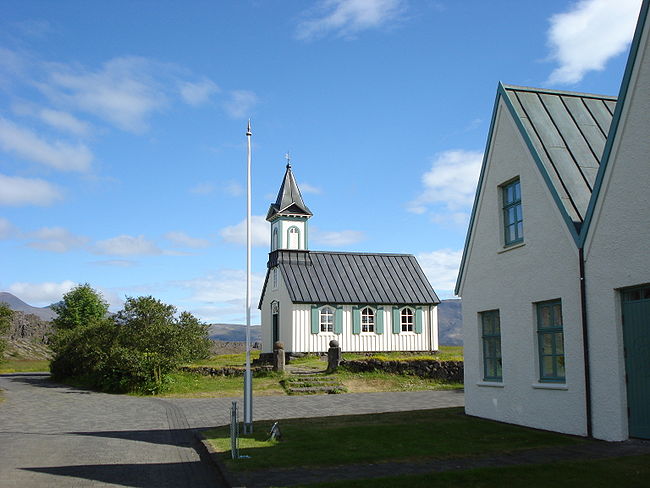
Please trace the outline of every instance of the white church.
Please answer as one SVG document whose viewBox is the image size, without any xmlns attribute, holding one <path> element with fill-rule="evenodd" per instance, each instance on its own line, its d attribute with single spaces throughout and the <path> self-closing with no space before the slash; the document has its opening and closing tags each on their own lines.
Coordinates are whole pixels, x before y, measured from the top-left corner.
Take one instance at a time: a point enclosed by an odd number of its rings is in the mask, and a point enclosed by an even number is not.
<svg viewBox="0 0 650 488">
<path fill-rule="evenodd" d="M 308 220 L 314 215 L 304 203 L 290 165 L 288 165 L 275 203 L 271 204 L 266 218 L 271 224 L 271 246 L 266 277 L 259 305 L 261 316 L 263 353 L 271 353 L 275 341 L 282 341 L 286 352 L 315 353 L 327 352 L 331 339 L 337 339 L 343 352 L 424 351 L 438 351 L 438 334 L 437 305 L 440 301 L 413 255 L 399 254 L 310 251 L 308 245 Z"/>
</svg>

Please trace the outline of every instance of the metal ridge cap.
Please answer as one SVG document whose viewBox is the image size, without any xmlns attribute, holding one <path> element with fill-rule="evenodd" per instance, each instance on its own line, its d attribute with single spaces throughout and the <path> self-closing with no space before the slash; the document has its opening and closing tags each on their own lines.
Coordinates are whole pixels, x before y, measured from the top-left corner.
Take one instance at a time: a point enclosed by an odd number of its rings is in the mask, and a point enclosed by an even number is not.
<svg viewBox="0 0 650 488">
<path fill-rule="evenodd" d="M 602 99 L 617 101 L 618 97 L 613 95 L 604 95 L 591 93 L 570 91 L 568 90 L 561 90 L 523 86 L 508 84 L 501 84 L 505 90 L 522 91 L 551 94 L 573 96 L 585 98 Z"/>
</svg>

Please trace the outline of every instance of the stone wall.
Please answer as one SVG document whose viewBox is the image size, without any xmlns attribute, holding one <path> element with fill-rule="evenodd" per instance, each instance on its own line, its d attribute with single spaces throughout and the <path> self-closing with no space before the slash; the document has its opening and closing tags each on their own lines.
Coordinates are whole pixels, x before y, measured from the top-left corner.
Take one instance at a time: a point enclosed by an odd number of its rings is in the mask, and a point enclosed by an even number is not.
<svg viewBox="0 0 650 488">
<path fill-rule="evenodd" d="M 421 359 L 393 361 L 389 361 L 370 358 L 362 360 L 341 360 L 340 367 L 352 372 L 365 372 L 380 371 L 397 374 L 418 376 L 424 378 L 453 382 L 463 382 L 463 361 L 444 361 Z"/>
</svg>

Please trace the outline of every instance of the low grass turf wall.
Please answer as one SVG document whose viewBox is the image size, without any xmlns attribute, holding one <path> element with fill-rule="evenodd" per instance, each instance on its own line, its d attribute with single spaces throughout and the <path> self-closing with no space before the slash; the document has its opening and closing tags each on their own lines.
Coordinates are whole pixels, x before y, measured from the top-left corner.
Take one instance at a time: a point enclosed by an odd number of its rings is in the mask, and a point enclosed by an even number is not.
<svg viewBox="0 0 650 488">
<path fill-rule="evenodd" d="M 187 366 L 179 368 L 179 371 L 190 373 L 199 374 L 205 376 L 244 376 L 245 368 L 241 367 L 219 367 L 197 366 Z M 272 371 L 272 366 L 256 366 L 251 368 L 251 371 L 254 376 L 259 375 L 263 375 Z"/>
<path fill-rule="evenodd" d="M 463 378 L 464 366 L 462 361 L 443 361 L 424 359 L 402 360 L 385 360 L 373 358 L 358 360 L 342 360 L 340 364 L 341 367 L 351 372 L 363 372 L 382 371 L 388 373 L 406 375 L 410 375 L 443 381 L 463 383 Z"/>
</svg>

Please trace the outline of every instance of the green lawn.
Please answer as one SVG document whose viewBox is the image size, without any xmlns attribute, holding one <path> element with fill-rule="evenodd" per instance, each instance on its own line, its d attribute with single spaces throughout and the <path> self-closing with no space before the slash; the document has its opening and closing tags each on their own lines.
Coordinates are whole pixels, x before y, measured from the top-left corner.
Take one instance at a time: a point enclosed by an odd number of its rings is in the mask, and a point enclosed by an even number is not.
<svg viewBox="0 0 650 488">
<path fill-rule="evenodd" d="M 204 366 L 217 368 L 234 366 L 239 367 L 245 366 L 245 353 L 241 353 L 237 354 L 224 354 L 213 356 L 207 359 L 194 362 L 187 366 Z M 260 352 L 259 350 L 251 350 L 251 360 L 259 358 Z"/>
<path fill-rule="evenodd" d="M 27 372 L 49 372 L 49 360 L 10 359 L 0 362 L 0 374 L 6 373 Z"/>
<path fill-rule="evenodd" d="M 165 390 L 158 396 L 177 397 L 235 397 L 243 395 L 243 376 L 229 377 L 219 376 L 215 377 L 183 372 L 169 374 L 169 381 L 166 385 Z M 285 391 L 278 382 L 283 376 L 271 373 L 265 376 L 253 378 L 253 392 L 254 396 L 284 395 Z"/>
<path fill-rule="evenodd" d="M 601 460 L 562 462 L 536 465 L 471 469 L 471 470 L 371 479 L 355 481 L 324 483 L 305 485 L 311 488 L 393 488 L 397 486 L 415 488 L 455 488 L 459 487 L 490 488 L 512 487 L 518 488 L 607 488 L 622 486 L 629 488 L 647 488 L 650 484 L 650 455 L 645 455 Z"/>
<path fill-rule="evenodd" d="M 530 448 L 569 445 L 585 441 L 578 438 L 465 416 L 462 408 L 451 408 L 422 411 L 364 415 L 284 420 L 280 421 L 283 438 L 282 442 L 266 441 L 271 421 L 255 422 L 253 438 L 241 437 L 240 454 L 249 455 L 250 459 L 230 460 L 228 425 L 205 432 L 217 451 L 224 453 L 224 460 L 233 471 L 276 467 L 313 466 L 333 466 L 342 464 L 471 456 L 488 453 L 504 453 Z"/>
</svg>

